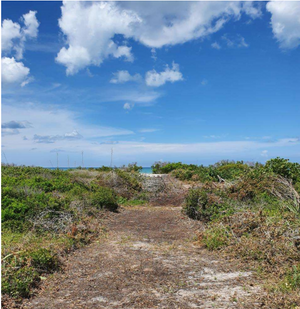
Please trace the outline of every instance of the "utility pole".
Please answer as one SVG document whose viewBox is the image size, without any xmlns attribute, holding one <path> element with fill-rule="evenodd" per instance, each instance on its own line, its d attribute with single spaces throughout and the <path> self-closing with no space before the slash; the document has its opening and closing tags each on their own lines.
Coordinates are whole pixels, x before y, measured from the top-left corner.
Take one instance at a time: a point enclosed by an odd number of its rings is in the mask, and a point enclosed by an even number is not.
<svg viewBox="0 0 300 309">
<path fill-rule="evenodd" d="M 52 161 L 50 160 L 49 160 L 52 167 L 53 167 Z"/>
<path fill-rule="evenodd" d="M 82 150 L 82 169 L 84 167 L 84 163 L 83 156 L 84 152 Z"/>
<path fill-rule="evenodd" d="M 112 167 L 113 163 L 113 146 L 111 149 L 111 160 L 110 167 Z"/>
</svg>

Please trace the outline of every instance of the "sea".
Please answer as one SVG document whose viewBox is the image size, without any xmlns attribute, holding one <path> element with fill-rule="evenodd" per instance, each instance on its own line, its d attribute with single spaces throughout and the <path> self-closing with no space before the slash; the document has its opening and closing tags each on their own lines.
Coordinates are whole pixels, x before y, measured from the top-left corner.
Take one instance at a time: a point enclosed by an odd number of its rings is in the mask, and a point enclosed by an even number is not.
<svg viewBox="0 0 300 309">
<path fill-rule="evenodd" d="M 153 173 L 152 168 L 150 167 L 143 167 L 140 171 L 140 173 L 151 174 Z M 64 170 L 73 169 L 75 168 L 62 167 L 59 167 L 60 170 Z M 54 167 L 49 167 L 47 168 L 53 170 L 58 169 Z M 98 168 L 96 167 L 87 167 L 84 169 L 93 168 Z"/>
</svg>

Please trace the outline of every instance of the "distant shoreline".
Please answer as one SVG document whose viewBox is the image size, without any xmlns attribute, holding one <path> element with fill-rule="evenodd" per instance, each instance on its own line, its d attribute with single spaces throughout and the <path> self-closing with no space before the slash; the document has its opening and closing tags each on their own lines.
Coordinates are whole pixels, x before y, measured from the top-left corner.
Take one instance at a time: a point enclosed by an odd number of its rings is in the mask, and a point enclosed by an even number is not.
<svg viewBox="0 0 300 309">
<path fill-rule="evenodd" d="M 152 168 L 150 167 L 142 167 L 142 170 L 141 168 L 140 173 L 145 174 L 153 174 Z M 58 167 L 59 170 L 68 170 L 77 169 L 80 167 Z M 47 169 L 53 170 L 57 169 L 57 167 L 44 167 Z M 99 168 L 100 168 L 100 166 L 98 167 L 84 167 L 80 169 Z"/>
</svg>

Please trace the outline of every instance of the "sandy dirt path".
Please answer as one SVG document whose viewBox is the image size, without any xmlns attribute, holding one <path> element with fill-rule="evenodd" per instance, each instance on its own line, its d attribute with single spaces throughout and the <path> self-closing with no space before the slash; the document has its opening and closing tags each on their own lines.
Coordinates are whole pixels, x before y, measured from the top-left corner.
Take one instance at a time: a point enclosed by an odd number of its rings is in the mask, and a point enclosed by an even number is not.
<svg viewBox="0 0 300 309">
<path fill-rule="evenodd" d="M 195 234 L 201 223 L 189 219 L 181 213 L 180 207 L 135 207 L 121 209 L 119 213 L 111 215 L 105 222 L 108 232 L 106 237 L 73 253 L 66 262 L 66 268 L 64 272 L 55 274 L 45 285 L 39 294 L 25 304 L 24 308 L 160 308 L 258 308 L 254 297 L 260 290 L 252 283 L 255 281 L 250 271 L 240 271 L 234 261 L 222 259 L 215 253 L 211 253 L 195 244 Z"/>
</svg>

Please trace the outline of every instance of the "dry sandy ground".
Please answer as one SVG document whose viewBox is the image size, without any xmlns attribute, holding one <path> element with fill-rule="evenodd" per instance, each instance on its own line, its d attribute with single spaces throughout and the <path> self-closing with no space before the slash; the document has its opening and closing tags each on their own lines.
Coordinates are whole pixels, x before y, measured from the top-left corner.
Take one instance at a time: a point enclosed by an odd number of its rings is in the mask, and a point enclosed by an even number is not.
<svg viewBox="0 0 300 309">
<path fill-rule="evenodd" d="M 234 261 L 226 260 L 217 256 L 198 246 L 195 242 L 195 233 L 199 228 L 200 223 L 193 221 L 182 215 L 179 207 L 133 207 L 121 209 L 119 213 L 111 215 L 105 222 L 108 230 L 106 237 L 88 246 L 73 253 L 68 259 L 64 273 L 55 274 L 53 278 L 48 279 L 40 293 L 25 304 L 24 308 L 129 308 L 241 308 L 258 308 L 259 304 L 255 303 L 256 296 L 261 290 L 253 283 L 255 281 L 251 272 L 241 271 Z"/>
</svg>

